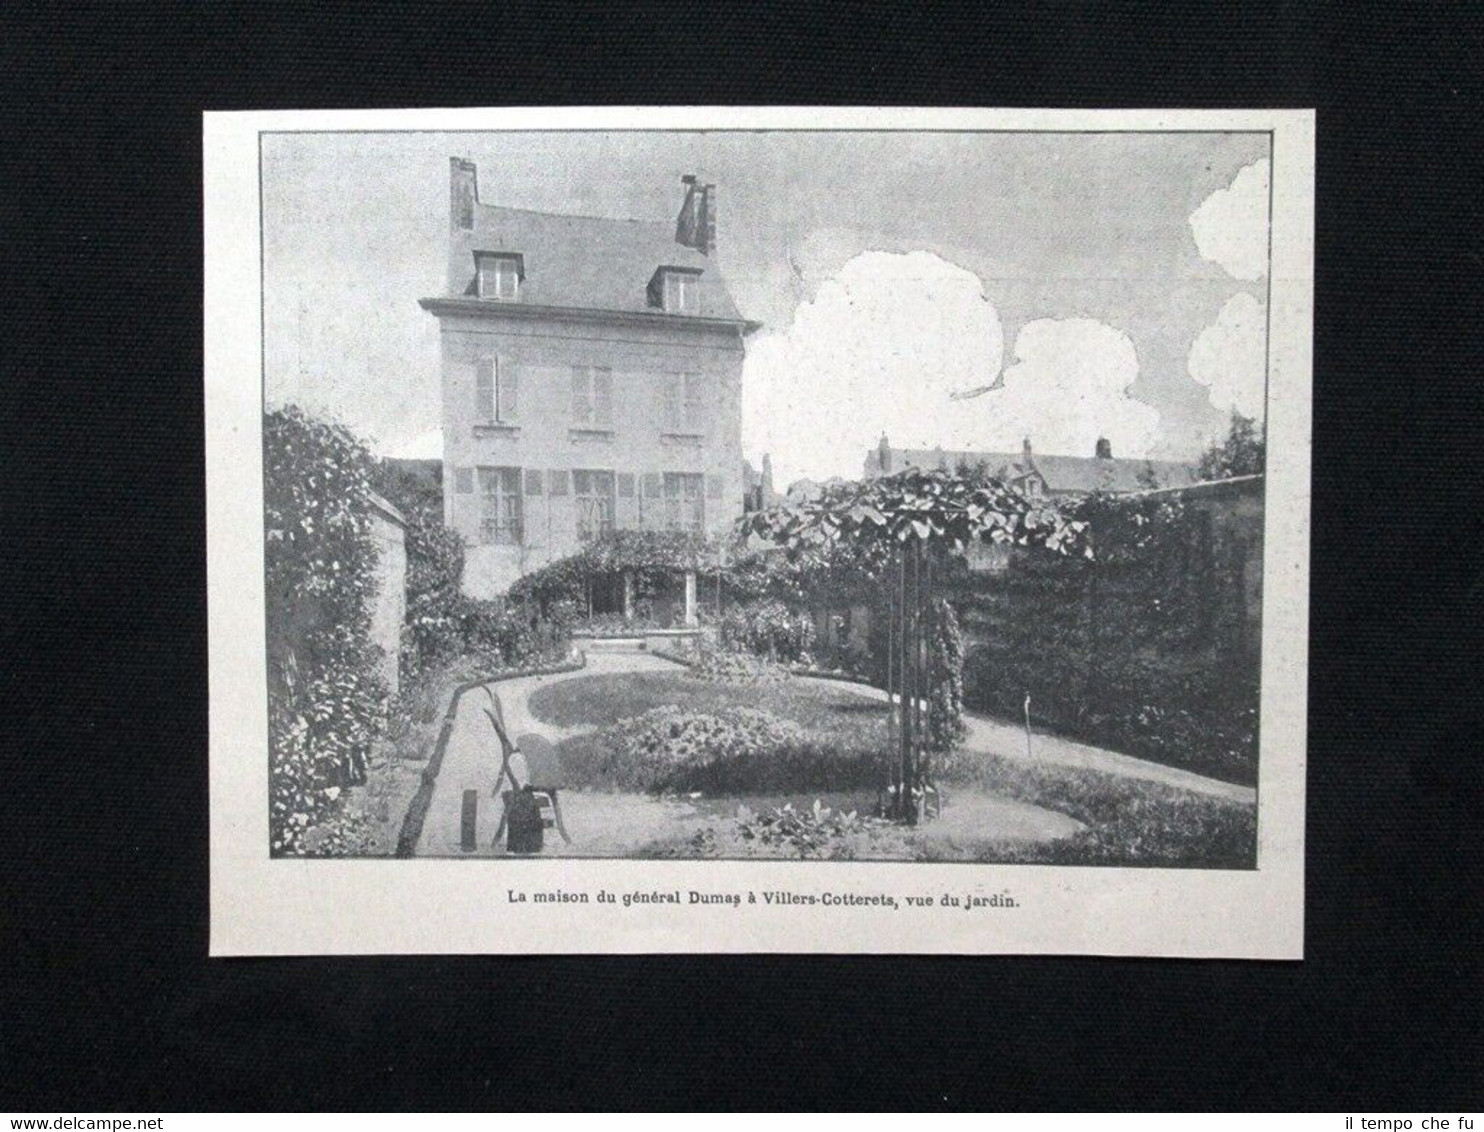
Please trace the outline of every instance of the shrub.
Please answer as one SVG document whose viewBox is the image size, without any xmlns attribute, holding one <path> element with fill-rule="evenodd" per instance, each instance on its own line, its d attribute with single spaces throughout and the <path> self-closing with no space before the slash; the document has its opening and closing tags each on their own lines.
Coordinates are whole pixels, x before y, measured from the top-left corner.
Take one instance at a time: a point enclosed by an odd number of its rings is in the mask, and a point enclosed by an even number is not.
<svg viewBox="0 0 1484 1132">
<path fill-rule="evenodd" d="M 816 738 L 796 724 L 760 710 L 749 708 L 726 708 L 713 713 L 691 712 L 669 706 L 656 708 L 580 739 L 596 756 L 591 769 L 611 786 L 655 792 L 737 793 L 823 789 L 878 784 L 885 776 L 884 752 L 851 748 Z"/>
<path fill-rule="evenodd" d="M 371 535 L 370 505 L 372 460 L 367 448 L 342 426 L 315 419 L 292 405 L 264 415 L 265 560 L 269 672 L 270 842 L 274 854 L 299 854 L 306 831 L 334 809 L 342 786 L 364 781 L 371 742 L 382 726 L 386 690 L 378 674 L 381 652 L 372 640 L 369 608 L 375 585 L 376 550 Z"/>
<path fill-rule="evenodd" d="M 690 675 L 699 680 L 716 683 L 757 684 L 776 683 L 790 679 L 791 675 L 787 668 L 764 658 L 748 654 L 724 652 L 713 648 L 700 648 L 695 653 Z"/>
<path fill-rule="evenodd" d="M 930 616 L 928 654 L 927 747 L 932 751 L 945 752 L 958 745 L 967 733 L 963 719 L 963 684 L 964 646 L 956 615 L 951 605 L 945 600 L 940 599 L 934 603 Z"/>
<path fill-rule="evenodd" d="M 733 607 L 726 612 L 720 622 L 720 639 L 727 648 L 748 652 L 786 662 L 797 662 L 806 657 L 813 642 L 813 623 L 806 614 L 794 612 L 783 602 L 775 598 Z"/>
</svg>

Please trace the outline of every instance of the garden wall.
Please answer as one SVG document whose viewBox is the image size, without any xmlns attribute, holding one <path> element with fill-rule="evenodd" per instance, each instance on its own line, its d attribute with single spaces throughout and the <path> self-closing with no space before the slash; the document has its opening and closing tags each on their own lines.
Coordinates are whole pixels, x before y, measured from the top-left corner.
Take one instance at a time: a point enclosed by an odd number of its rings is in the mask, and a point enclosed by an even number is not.
<svg viewBox="0 0 1484 1132">
<path fill-rule="evenodd" d="M 962 579 L 953 596 L 969 643 L 965 685 L 968 706 L 1018 719 L 1030 694 L 1032 720 L 1109 746 L 1233 780 L 1253 781 L 1256 773 L 1262 554 L 1262 480 L 1258 476 L 1149 494 L 1111 506 L 1102 525 L 1094 521 L 1095 559 L 1051 558 L 1014 552 L 994 569 Z"/>
<path fill-rule="evenodd" d="M 406 521 L 400 512 L 381 496 L 371 492 L 371 536 L 376 548 L 376 561 L 374 571 L 374 593 L 371 599 L 371 633 L 373 641 L 382 651 L 381 674 L 391 695 L 399 691 L 399 659 L 406 608 L 406 578 L 407 572 Z"/>
</svg>

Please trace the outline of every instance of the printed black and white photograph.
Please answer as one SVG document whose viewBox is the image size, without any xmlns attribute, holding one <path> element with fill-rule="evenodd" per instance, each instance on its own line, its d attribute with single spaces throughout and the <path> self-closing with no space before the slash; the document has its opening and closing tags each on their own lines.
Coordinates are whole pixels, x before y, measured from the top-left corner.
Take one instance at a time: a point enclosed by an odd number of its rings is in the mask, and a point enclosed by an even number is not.
<svg viewBox="0 0 1484 1132">
<path fill-rule="evenodd" d="M 264 132 L 260 138 L 263 501 L 269 808 L 263 835 L 273 857 L 781 859 L 1254 869 L 1257 855 L 1273 135 L 1262 131 L 504 131 Z"/>
</svg>

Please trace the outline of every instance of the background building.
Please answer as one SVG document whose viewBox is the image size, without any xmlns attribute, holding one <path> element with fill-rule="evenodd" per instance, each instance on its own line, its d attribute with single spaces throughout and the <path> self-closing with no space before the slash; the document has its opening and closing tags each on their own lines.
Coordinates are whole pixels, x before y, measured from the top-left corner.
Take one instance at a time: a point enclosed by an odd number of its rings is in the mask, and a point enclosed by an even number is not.
<svg viewBox="0 0 1484 1132">
<path fill-rule="evenodd" d="M 1177 461 L 1115 458 L 1109 440 L 1099 439 L 1089 456 L 1034 455 L 1030 438 L 1026 438 L 1020 454 L 978 450 L 914 449 L 892 448 L 884 434 L 877 445 L 868 450 L 863 467 L 866 479 L 914 468 L 925 470 L 983 466 L 984 470 L 1030 497 L 1041 495 L 1080 495 L 1098 491 L 1122 493 L 1164 487 L 1186 486 L 1196 481 L 1190 465 Z"/>
<path fill-rule="evenodd" d="M 479 598 L 501 594 L 522 574 L 577 551 L 588 538 L 613 529 L 680 530 L 712 535 L 725 534 L 744 507 L 741 443 L 741 375 L 745 336 L 758 327 L 739 315 L 718 269 L 716 257 L 716 187 L 696 177 L 683 178 L 684 198 L 676 224 L 537 213 L 482 202 L 474 164 L 452 158 L 447 293 L 420 303 L 440 320 L 445 523 L 467 541 L 464 589 Z"/>
</svg>

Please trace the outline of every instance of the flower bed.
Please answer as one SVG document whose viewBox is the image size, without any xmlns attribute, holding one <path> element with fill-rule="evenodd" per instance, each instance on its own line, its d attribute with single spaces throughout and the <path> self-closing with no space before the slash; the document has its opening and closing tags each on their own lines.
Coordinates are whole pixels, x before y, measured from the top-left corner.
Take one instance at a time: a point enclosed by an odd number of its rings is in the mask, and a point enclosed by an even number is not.
<svg viewBox="0 0 1484 1132">
<path fill-rule="evenodd" d="M 794 722 L 752 707 L 730 707 L 711 712 L 697 712 L 666 705 L 562 743 L 563 764 L 578 784 L 661 793 L 737 794 L 878 785 L 888 773 L 883 748 L 857 747 L 811 733 Z"/>
</svg>

